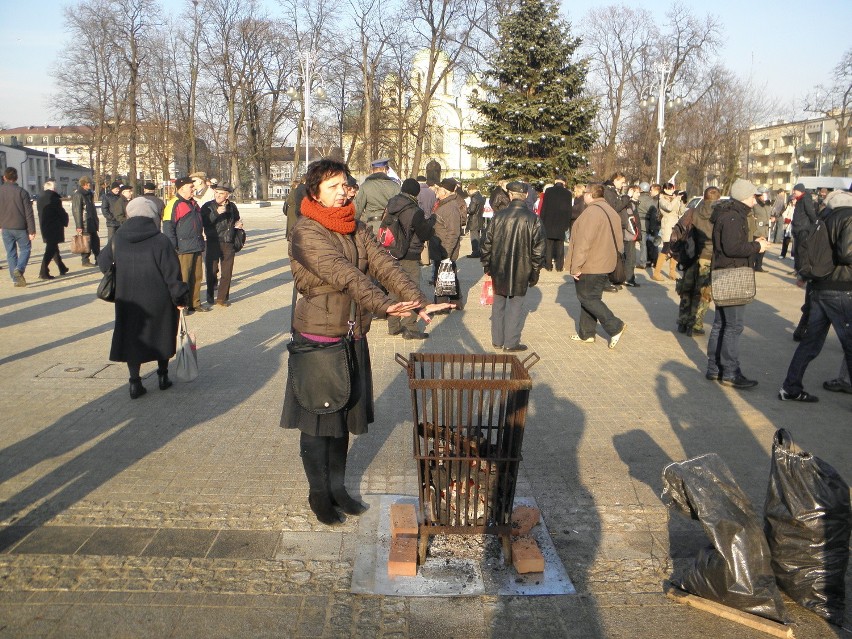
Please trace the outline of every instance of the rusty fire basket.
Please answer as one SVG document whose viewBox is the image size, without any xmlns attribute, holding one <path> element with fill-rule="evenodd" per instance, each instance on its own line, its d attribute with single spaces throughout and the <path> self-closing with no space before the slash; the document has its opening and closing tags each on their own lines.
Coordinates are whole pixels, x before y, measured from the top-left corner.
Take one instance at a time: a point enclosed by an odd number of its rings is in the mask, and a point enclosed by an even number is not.
<svg viewBox="0 0 852 639">
<path fill-rule="evenodd" d="M 408 359 L 396 353 L 396 361 L 407 370 L 412 401 L 414 430 L 413 437 L 414 456 L 418 464 L 419 504 L 419 562 L 425 562 L 429 537 L 438 534 L 493 534 L 501 537 L 505 562 L 511 563 L 511 521 L 531 380 L 528 370 L 541 359 L 534 352 L 522 361 L 515 355 L 411 353 Z"/>
</svg>

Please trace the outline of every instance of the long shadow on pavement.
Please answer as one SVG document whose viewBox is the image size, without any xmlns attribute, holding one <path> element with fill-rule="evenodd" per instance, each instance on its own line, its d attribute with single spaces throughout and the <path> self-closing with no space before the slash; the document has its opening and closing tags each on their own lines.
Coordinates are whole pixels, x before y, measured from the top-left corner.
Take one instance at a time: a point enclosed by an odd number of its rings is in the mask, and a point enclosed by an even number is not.
<svg viewBox="0 0 852 639">
<path fill-rule="evenodd" d="M 528 478 L 566 570 L 580 593 L 585 592 L 588 582 L 588 571 L 597 554 L 600 537 L 600 518 L 592 495 L 582 483 L 577 455 L 585 424 L 585 417 L 576 404 L 559 396 L 546 384 L 536 383 L 534 371 L 523 451 L 522 474 Z M 491 637 L 516 637 L 526 635 L 532 627 L 543 636 L 576 637 L 602 637 L 594 600 L 589 597 L 506 597 L 489 606 L 486 619 Z M 350 449 L 348 476 L 350 486 L 357 486 L 367 471 L 381 473 L 380 452 L 393 442 L 401 441 L 403 448 L 392 453 L 409 459 L 413 471 L 410 394 L 405 371 L 401 368 L 376 398 L 377 423 L 371 426 L 369 434 L 356 437 Z M 490 347 L 490 327 L 478 338 L 465 326 L 463 313 L 478 312 L 482 272 L 478 260 L 459 260 L 459 272 L 468 310 L 446 316 L 435 322 L 431 338 L 425 342 L 403 342 L 402 354 L 407 357 L 410 351 L 466 353 L 494 352 Z M 527 312 L 537 310 L 542 300 L 542 292 L 537 288 L 532 288 L 525 305 Z M 569 522 L 557 520 L 557 511 L 565 507 L 566 499 L 570 500 L 572 514 L 578 521 Z M 374 366 L 380 349 L 386 349 L 377 336 L 370 342 Z M 432 630 L 445 627 L 452 635 L 453 619 L 432 621 Z M 569 527 L 582 528 L 582 534 L 570 536 L 564 533 Z M 374 322 L 371 332 L 387 331 L 383 322 Z M 423 291 L 430 295 L 432 290 L 424 286 Z"/>
<path fill-rule="evenodd" d="M 201 375 L 193 384 L 177 384 L 170 390 L 161 393 L 149 379 L 147 396 L 131 401 L 125 385 L 84 406 L 69 413 L 39 432 L 0 451 L 1 482 L 5 482 L 44 461 L 73 453 L 79 448 L 89 446 L 31 483 L 0 505 L 0 519 L 14 522 L 3 534 L 0 549 L 8 548 L 34 528 L 42 526 L 58 513 L 72 506 L 139 461 L 161 449 L 182 434 L 249 401 L 254 393 L 279 371 L 283 346 L 268 348 L 268 343 L 281 335 L 282 310 L 276 309 L 241 327 L 238 333 L 210 346 L 200 348 Z M 205 389 L 205 362 L 230 362 L 234 353 L 241 353 L 252 366 L 242 366 L 230 372 L 235 382 L 223 389 L 220 383 L 214 399 Z M 185 460 L 188 465 L 206 460 L 212 451 L 198 450 Z M 239 429 L 234 429 L 231 437 L 239 438 Z"/>
</svg>

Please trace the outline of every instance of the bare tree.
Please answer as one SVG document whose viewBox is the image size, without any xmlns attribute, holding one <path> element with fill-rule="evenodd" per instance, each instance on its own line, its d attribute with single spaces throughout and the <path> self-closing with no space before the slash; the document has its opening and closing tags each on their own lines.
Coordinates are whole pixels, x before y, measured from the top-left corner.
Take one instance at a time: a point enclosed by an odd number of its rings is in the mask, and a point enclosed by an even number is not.
<svg viewBox="0 0 852 639">
<path fill-rule="evenodd" d="M 380 130 L 380 148 L 393 149 L 397 169 L 400 175 L 414 176 L 413 160 L 414 148 L 413 142 L 419 121 L 415 100 L 416 93 L 412 81 L 412 61 L 415 52 L 412 43 L 403 38 L 395 40 L 389 44 L 387 58 L 388 72 L 382 85 L 380 97 L 382 106 L 382 120 Z"/>
<path fill-rule="evenodd" d="M 604 176 L 609 176 L 615 168 L 619 142 L 622 136 L 625 124 L 624 116 L 637 106 L 638 95 L 634 89 L 634 78 L 641 73 L 641 64 L 645 60 L 656 36 L 656 28 L 650 13 L 644 9 L 635 9 L 622 5 L 590 9 L 583 21 L 585 25 L 583 52 L 589 59 L 589 79 L 591 87 L 597 94 L 600 107 L 597 112 L 597 123 L 602 139 L 600 170 Z"/>
<path fill-rule="evenodd" d="M 678 165 L 680 155 L 688 150 L 680 146 L 683 139 L 680 133 L 691 105 L 701 100 L 711 84 L 709 73 L 721 42 L 719 21 L 711 14 L 698 18 L 682 4 L 674 3 L 666 14 L 666 19 L 657 23 L 640 11 L 615 6 L 600 10 L 597 20 L 604 22 L 612 15 L 615 21 L 598 37 L 592 20 L 587 20 L 593 35 L 585 51 L 593 60 L 590 80 L 593 86 L 600 87 L 604 120 L 599 122 L 602 145 L 594 168 L 600 173 L 608 174 L 615 168 L 628 169 L 635 177 L 653 176 L 659 134 L 653 109 L 641 108 L 643 98 L 658 97 L 661 82 L 669 105 L 678 98 L 684 106 L 666 111 L 664 146 L 664 165 L 671 167 Z M 617 22 L 623 15 L 628 17 L 621 23 Z M 636 31 L 631 31 L 635 21 Z"/>
<path fill-rule="evenodd" d="M 122 62 L 121 68 L 126 73 L 124 98 L 128 117 L 127 137 L 129 142 L 128 149 L 129 179 L 132 186 L 136 189 L 138 176 L 137 163 L 138 121 L 138 98 L 140 69 L 150 52 L 151 40 L 156 29 L 160 26 L 156 18 L 159 14 L 159 7 L 154 0 L 111 0 L 110 15 L 119 16 L 113 21 L 112 28 L 103 33 L 109 43 L 116 51 Z"/>
<path fill-rule="evenodd" d="M 378 84 L 377 77 L 385 51 L 392 33 L 384 28 L 384 20 L 390 8 L 380 0 L 348 0 L 350 18 L 354 24 L 354 31 L 357 35 L 357 59 L 361 77 L 360 85 L 363 93 L 362 111 L 363 117 L 363 139 L 367 146 L 366 153 L 367 157 L 375 157 L 379 152 L 379 144 L 375 129 L 376 119 L 373 112 Z M 395 28 L 393 33 L 398 35 L 399 31 Z M 395 27 L 400 22 L 394 20 Z"/>
<path fill-rule="evenodd" d="M 306 91 L 312 91 L 316 80 L 322 77 L 322 70 L 330 67 L 334 48 L 332 44 L 337 37 L 333 30 L 330 15 L 325 0 L 280 0 L 284 13 L 284 19 L 291 29 L 297 54 L 294 58 L 294 73 L 298 81 L 296 85 L 300 98 L 306 95 Z M 299 120 L 301 127 L 297 129 L 295 149 L 295 173 L 299 173 L 299 151 L 303 133 L 309 133 L 311 124 L 307 116 L 315 117 L 314 109 L 308 114 L 304 100 L 299 98 L 300 106 Z"/>
<path fill-rule="evenodd" d="M 87 126 L 91 131 L 91 138 L 88 142 L 94 184 L 99 187 L 108 171 L 114 178 L 118 173 L 118 138 L 121 126 L 124 120 L 122 94 L 121 67 L 117 51 L 104 39 L 104 33 L 112 28 L 112 12 L 109 0 L 89 0 L 72 7 L 66 7 L 65 14 L 68 37 L 63 59 L 63 69 L 75 68 L 75 76 L 69 80 L 62 71 L 57 71 L 60 89 L 55 101 L 57 115 L 72 123 Z"/>
<path fill-rule="evenodd" d="M 846 156 L 848 151 L 848 132 L 852 123 L 852 47 L 844 53 L 834 70 L 833 79 L 833 84 L 827 87 L 819 86 L 806 101 L 805 110 L 833 120 L 836 126 L 837 138 L 834 144 L 834 155 L 831 167 L 831 176 L 844 176 L 848 175 L 849 168 Z"/>
<path fill-rule="evenodd" d="M 416 173 L 420 171 L 432 100 L 437 90 L 467 51 L 467 46 L 473 31 L 470 25 L 479 21 L 482 8 L 475 0 L 410 0 L 414 18 L 413 27 L 416 46 L 420 47 L 426 56 L 426 65 L 425 74 L 413 83 L 419 118 L 415 138 L 415 149 L 411 170 Z"/>
<path fill-rule="evenodd" d="M 139 92 L 141 128 L 145 150 L 143 156 L 148 167 L 158 167 L 160 178 L 167 181 L 170 177 L 170 165 L 176 158 L 177 149 L 183 137 L 174 133 L 179 129 L 178 122 L 186 123 L 177 117 L 179 101 L 167 99 L 163 92 L 163 83 L 176 76 L 171 46 L 174 42 L 169 35 L 170 29 L 154 36 L 145 66 L 146 72 L 140 78 Z"/>
<path fill-rule="evenodd" d="M 257 13 L 257 4 L 255 0 L 208 0 L 204 10 L 208 18 L 217 25 L 216 29 L 202 30 L 202 57 L 213 76 L 212 80 L 215 84 L 218 95 L 211 99 L 222 99 L 227 115 L 227 151 L 229 162 L 229 180 L 235 190 L 235 197 L 239 198 L 242 194 L 242 182 L 240 178 L 240 159 L 238 145 L 238 136 L 243 117 L 240 100 L 243 79 L 249 71 L 245 66 L 251 58 L 238 54 L 244 34 L 243 26 L 245 22 L 253 20 Z"/>
<path fill-rule="evenodd" d="M 279 140 L 278 132 L 286 120 L 294 118 L 295 112 L 293 102 L 286 95 L 287 84 L 292 71 L 291 62 L 296 53 L 293 43 L 286 35 L 287 31 L 283 25 L 264 18 L 254 18 L 243 20 L 238 52 L 241 61 L 240 66 L 245 70 L 240 92 L 244 119 L 247 153 L 258 189 L 257 197 L 268 198 L 269 176 L 273 147 Z"/>
</svg>

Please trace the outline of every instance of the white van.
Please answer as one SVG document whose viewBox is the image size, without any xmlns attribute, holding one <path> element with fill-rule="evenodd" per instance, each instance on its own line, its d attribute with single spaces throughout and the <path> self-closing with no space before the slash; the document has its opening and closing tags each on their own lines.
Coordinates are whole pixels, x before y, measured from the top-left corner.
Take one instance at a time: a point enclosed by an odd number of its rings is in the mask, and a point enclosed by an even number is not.
<svg viewBox="0 0 852 639">
<path fill-rule="evenodd" d="M 794 185 L 800 183 L 804 185 L 809 191 L 816 191 L 822 188 L 830 190 L 848 190 L 852 181 L 851 177 L 811 176 L 808 177 L 801 177 L 794 181 Z"/>
</svg>

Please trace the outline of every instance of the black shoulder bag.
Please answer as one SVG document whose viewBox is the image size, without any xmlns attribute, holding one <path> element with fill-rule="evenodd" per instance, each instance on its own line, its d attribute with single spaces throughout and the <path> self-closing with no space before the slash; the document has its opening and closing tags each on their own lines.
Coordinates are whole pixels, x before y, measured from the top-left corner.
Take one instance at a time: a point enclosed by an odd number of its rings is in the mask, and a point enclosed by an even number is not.
<svg viewBox="0 0 852 639">
<path fill-rule="evenodd" d="M 288 383 L 299 406 L 306 411 L 320 415 L 333 413 L 350 408 L 358 399 L 357 366 L 354 348 L 354 334 L 356 309 L 354 300 L 351 301 L 347 335 L 338 342 L 297 342 L 292 339 L 292 318 L 295 313 L 297 294 L 296 284 L 294 280 L 291 310 L 291 340 L 287 345 L 288 353 Z M 357 264 L 357 242 L 356 244 L 356 266 Z"/>
<path fill-rule="evenodd" d="M 613 225 L 608 215 L 604 210 L 611 231 L 614 247 L 616 254 L 616 265 L 614 270 L 608 274 L 609 281 L 613 284 L 624 284 L 627 279 L 625 264 L 625 258 L 623 253 L 618 251 Z"/>
<path fill-rule="evenodd" d="M 114 237 L 111 246 L 113 254 L 113 260 L 109 270 L 103 276 L 101 281 L 98 286 L 96 293 L 97 298 L 107 302 L 115 303 L 116 283 L 115 279 L 116 275 L 115 258 L 115 244 Z"/>
</svg>

